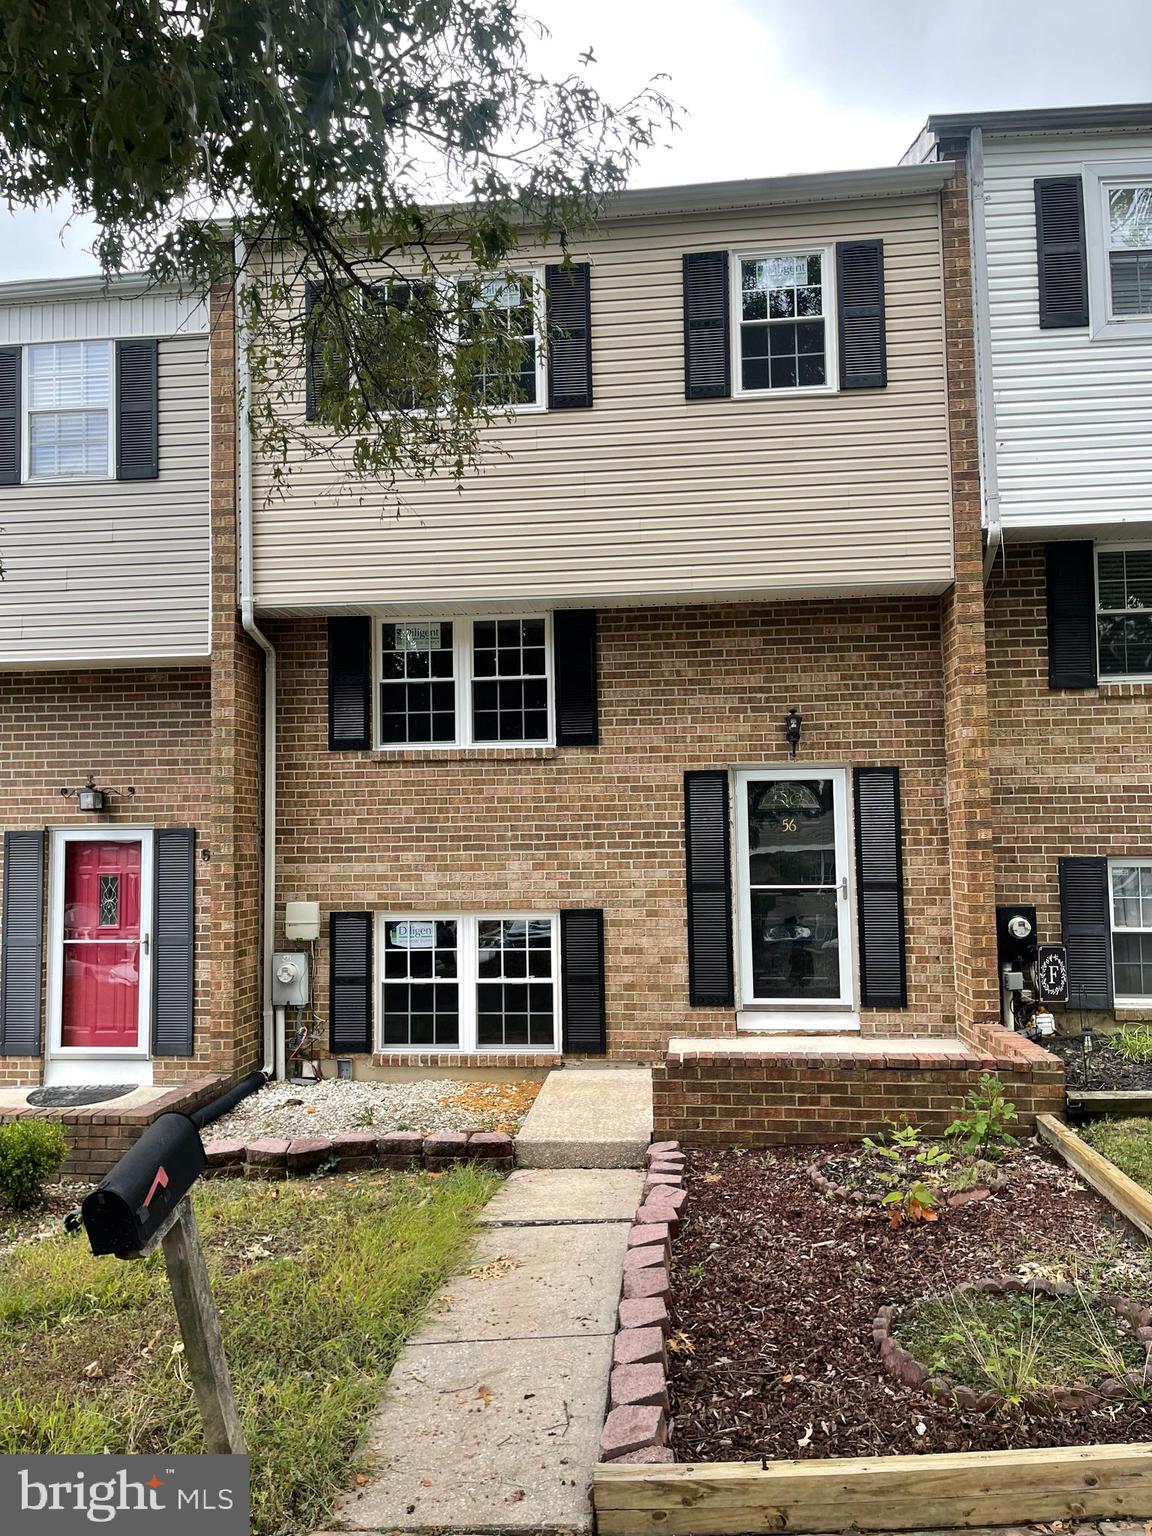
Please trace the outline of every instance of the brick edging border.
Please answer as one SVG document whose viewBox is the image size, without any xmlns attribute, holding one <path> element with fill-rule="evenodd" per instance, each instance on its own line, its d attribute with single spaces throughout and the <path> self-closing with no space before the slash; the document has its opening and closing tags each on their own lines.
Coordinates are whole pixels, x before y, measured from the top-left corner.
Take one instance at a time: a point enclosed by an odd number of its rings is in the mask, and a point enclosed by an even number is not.
<svg viewBox="0 0 1152 1536">
<path fill-rule="evenodd" d="M 671 1240 L 679 1225 L 680 1213 L 687 1197 L 684 1182 L 685 1157 L 678 1141 L 653 1143 L 647 1150 L 645 1179 L 640 1203 L 632 1219 L 625 1258 L 612 1361 L 607 1411 L 600 1441 L 601 1460 L 623 1463 L 659 1463 L 675 1461 L 674 1453 L 668 1445 L 670 1408 L 667 1379 L 667 1338 L 669 1327 Z"/>
<path fill-rule="evenodd" d="M 205 1142 L 207 1158 L 205 1177 L 238 1176 L 254 1179 L 276 1180 L 325 1172 L 342 1172 L 378 1169 L 389 1171 L 442 1171 L 459 1163 L 476 1162 L 493 1171 L 510 1171 L 515 1165 L 515 1141 L 507 1132 L 465 1131 L 367 1133 L 346 1131 L 329 1137 L 259 1138 L 246 1142 L 232 1138 Z"/>
</svg>

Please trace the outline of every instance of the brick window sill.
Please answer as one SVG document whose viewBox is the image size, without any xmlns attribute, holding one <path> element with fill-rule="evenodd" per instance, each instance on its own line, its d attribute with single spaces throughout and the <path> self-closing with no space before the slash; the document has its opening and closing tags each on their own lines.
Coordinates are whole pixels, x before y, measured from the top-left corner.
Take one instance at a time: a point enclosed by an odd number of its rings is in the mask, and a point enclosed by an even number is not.
<svg viewBox="0 0 1152 1536">
<path fill-rule="evenodd" d="M 434 749 L 426 748 L 390 749 L 373 749 L 370 755 L 377 763 L 429 764 L 467 762 L 547 761 L 556 758 L 559 749 L 553 746 L 499 748 L 501 747 L 481 747 Z"/>
</svg>

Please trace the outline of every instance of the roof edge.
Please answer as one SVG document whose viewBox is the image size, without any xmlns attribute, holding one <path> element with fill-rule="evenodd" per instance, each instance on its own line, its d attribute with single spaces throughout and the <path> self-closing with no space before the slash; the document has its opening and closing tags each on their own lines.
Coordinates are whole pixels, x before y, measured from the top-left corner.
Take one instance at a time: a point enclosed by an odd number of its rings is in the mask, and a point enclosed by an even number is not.
<svg viewBox="0 0 1152 1536">
<path fill-rule="evenodd" d="M 598 216 L 600 220 L 685 213 L 881 196 L 901 196 L 942 190 L 955 170 L 950 163 L 934 163 L 919 165 L 889 166 L 850 171 L 835 171 L 733 181 L 631 189 L 609 196 Z"/>
<path fill-rule="evenodd" d="M 935 134 L 967 134 L 975 127 L 988 132 L 1052 131 L 1067 128 L 1079 128 L 1144 126 L 1152 128 L 1152 103 L 1130 103 L 1095 106 L 1008 110 L 929 115 L 925 131 Z"/>
<path fill-rule="evenodd" d="M 130 300 L 150 293 L 183 296 L 193 301 L 202 300 L 203 295 L 195 290 L 183 288 L 177 283 L 158 283 L 146 273 L 125 273 L 109 277 L 102 274 L 86 274 L 77 276 L 22 279 L 0 282 L 0 305 L 23 302 L 39 302 L 52 300 L 101 298 L 120 300 Z"/>
</svg>

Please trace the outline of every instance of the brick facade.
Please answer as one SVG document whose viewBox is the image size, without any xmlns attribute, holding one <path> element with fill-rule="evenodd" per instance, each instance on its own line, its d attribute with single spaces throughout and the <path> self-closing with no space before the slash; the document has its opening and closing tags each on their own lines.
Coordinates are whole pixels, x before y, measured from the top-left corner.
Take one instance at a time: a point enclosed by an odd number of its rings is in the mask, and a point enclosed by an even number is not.
<svg viewBox="0 0 1152 1536">
<path fill-rule="evenodd" d="M 865 1010 L 864 1029 L 874 1032 L 950 1032 L 953 1027 L 939 608 L 933 600 L 611 610 L 599 615 L 600 747 L 592 749 L 423 753 L 328 752 L 325 629 L 323 620 L 285 620 L 268 626 L 279 656 L 279 912 L 287 899 L 319 899 L 323 911 L 344 908 L 494 912 L 588 906 L 604 908 L 609 1049 L 613 1056 L 649 1060 L 662 1055 L 670 1035 L 734 1034 L 734 1012 L 688 1006 L 682 775 L 688 769 L 790 764 L 782 726 L 789 707 L 799 705 L 805 721 L 797 765 L 893 764 L 901 769 L 908 943 L 909 1007 L 899 1011 Z M 326 1010 L 327 958 L 323 939 L 316 973 L 321 1013 Z"/>
<path fill-rule="evenodd" d="M 1090 690 L 1053 691 L 1048 688 L 1044 556 L 1042 544 L 1008 544 L 988 587 L 988 640 L 991 693 L 991 780 L 993 800 L 997 902 L 1036 904 L 1039 942 L 1060 943 L 1061 933 L 1057 860 L 1064 855 L 1152 857 L 1152 711 L 1148 684 L 1109 682 Z"/>
<path fill-rule="evenodd" d="M 1063 1113 L 1064 1075 L 1062 1063 L 1029 1042 L 998 1029 L 984 1037 L 988 1044 L 976 1054 L 905 1056 L 885 1053 L 879 1042 L 874 1055 L 772 1054 L 770 1046 L 752 1056 L 701 1050 L 671 1056 L 653 1069 L 654 1135 L 679 1140 L 688 1146 L 739 1145 L 753 1148 L 799 1142 L 816 1143 L 878 1134 L 905 1115 L 929 1134 L 942 1134 L 984 1072 L 996 1073 L 1016 1108 L 1023 1128 L 1032 1128 L 1038 1113 Z"/>
</svg>

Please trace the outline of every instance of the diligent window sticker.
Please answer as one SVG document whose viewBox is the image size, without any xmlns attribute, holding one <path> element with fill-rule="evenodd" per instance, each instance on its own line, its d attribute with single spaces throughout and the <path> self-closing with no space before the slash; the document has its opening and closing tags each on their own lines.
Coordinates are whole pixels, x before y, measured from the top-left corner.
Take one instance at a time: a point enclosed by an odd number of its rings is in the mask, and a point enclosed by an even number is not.
<svg viewBox="0 0 1152 1536">
<path fill-rule="evenodd" d="M 163 1453 L 156 1455 L 0 1455 L 0 1527 L 13 1532 L 65 1536 L 102 1527 L 154 1536 L 162 1516 L 164 1533 L 209 1533 L 213 1536 L 248 1536 L 250 1525 L 250 1461 L 246 1455 L 177 1455 Z"/>
<path fill-rule="evenodd" d="M 391 926 L 389 930 L 390 941 L 397 948 L 412 950 L 433 949 L 435 945 L 435 921 L 402 921 Z"/>
</svg>

